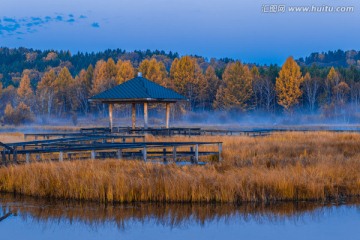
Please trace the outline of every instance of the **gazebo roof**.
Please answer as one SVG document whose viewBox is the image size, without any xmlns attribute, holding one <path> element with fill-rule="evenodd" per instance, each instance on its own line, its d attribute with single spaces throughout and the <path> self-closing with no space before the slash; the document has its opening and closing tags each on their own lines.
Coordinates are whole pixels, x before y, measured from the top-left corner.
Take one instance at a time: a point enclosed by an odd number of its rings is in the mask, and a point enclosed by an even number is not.
<svg viewBox="0 0 360 240">
<path fill-rule="evenodd" d="M 89 101 L 114 102 L 168 102 L 187 101 L 186 97 L 185 97 L 170 89 L 164 87 L 143 77 L 136 77 L 112 88 L 102 92 L 90 98 Z"/>
</svg>

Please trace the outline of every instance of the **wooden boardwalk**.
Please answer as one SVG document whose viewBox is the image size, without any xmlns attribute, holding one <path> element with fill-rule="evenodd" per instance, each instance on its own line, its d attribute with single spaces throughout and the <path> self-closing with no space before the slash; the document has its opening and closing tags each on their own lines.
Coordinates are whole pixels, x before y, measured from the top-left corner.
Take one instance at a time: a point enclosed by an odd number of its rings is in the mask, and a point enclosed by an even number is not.
<svg viewBox="0 0 360 240">
<path fill-rule="evenodd" d="M 43 159 L 59 161 L 78 159 L 95 159 L 106 158 L 129 159 L 140 159 L 147 161 L 159 160 L 165 163 L 172 161 L 173 162 L 186 159 L 195 164 L 199 163 L 199 157 L 204 156 L 215 155 L 218 161 L 221 161 L 222 147 L 222 142 L 145 142 L 144 136 L 138 135 L 96 134 L 92 135 L 75 136 L 75 137 L 40 140 L 12 143 L 0 143 L 1 157 L 1 164 L 6 165 L 10 163 L 16 164 L 21 163 L 29 163 L 32 161 L 40 161 Z M 215 151 L 213 146 L 211 151 L 205 149 L 201 152 L 200 148 L 204 148 L 212 144 L 217 150 Z M 48 135 L 40 135 L 35 136 L 51 137 Z M 50 135 L 53 137 L 57 135 Z"/>
</svg>

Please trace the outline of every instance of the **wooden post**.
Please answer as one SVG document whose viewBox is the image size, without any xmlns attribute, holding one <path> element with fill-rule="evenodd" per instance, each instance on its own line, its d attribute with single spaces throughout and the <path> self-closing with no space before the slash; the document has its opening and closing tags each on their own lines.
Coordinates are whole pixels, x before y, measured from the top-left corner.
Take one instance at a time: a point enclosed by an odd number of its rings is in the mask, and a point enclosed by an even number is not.
<svg viewBox="0 0 360 240">
<path fill-rule="evenodd" d="M 30 153 L 26 153 L 26 163 L 30 163 Z"/>
<path fill-rule="evenodd" d="M 166 152 L 166 148 L 163 148 L 163 159 L 164 163 L 167 163 Z"/>
<path fill-rule="evenodd" d="M 148 103 L 146 102 L 145 101 L 143 107 L 144 105 L 144 129 L 147 129 L 148 127 Z"/>
<path fill-rule="evenodd" d="M 195 146 L 195 164 L 198 164 L 199 158 L 199 146 L 197 143 Z"/>
<path fill-rule="evenodd" d="M 144 162 L 147 162 L 147 152 L 146 145 L 143 149 L 143 158 Z"/>
<path fill-rule="evenodd" d="M 13 156 L 13 163 L 16 164 L 17 164 L 17 152 L 16 147 L 14 147 Z"/>
<path fill-rule="evenodd" d="M 170 103 L 166 103 L 166 127 L 168 130 L 169 126 L 170 112 Z"/>
<path fill-rule="evenodd" d="M 191 163 L 194 163 L 194 155 L 193 157 L 194 153 L 194 148 L 192 147 L 190 147 L 190 155 L 191 153 L 190 159 Z"/>
<path fill-rule="evenodd" d="M 96 154 L 95 150 L 92 150 L 91 153 L 91 159 L 94 160 L 96 158 Z"/>
<path fill-rule="evenodd" d="M 109 121 L 110 125 L 109 123 L 110 127 L 109 125 L 110 129 L 110 132 L 112 132 L 113 124 L 113 105 L 115 104 L 111 103 L 109 105 Z"/>
<path fill-rule="evenodd" d="M 174 146 L 173 149 L 173 159 L 175 163 L 176 161 L 177 157 L 176 154 L 177 156 L 176 151 L 176 146 Z"/>
<path fill-rule="evenodd" d="M 2 152 L 2 160 L 4 165 L 6 165 L 6 157 L 5 148 Z"/>
<path fill-rule="evenodd" d="M 134 103 L 132 103 L 132 129 L 135 130 L 136 126 L 136 104 Z"/>
<path fill-rule="evenodd" d="M 219 153 L 218 158 L 220 163 L 222 160 L 222 156 L 221 158 L 222 152 L 222 143 L 219 143 L 218 146 L 218 155 Z"/>
<path fill-rule="evenodd" d="M 63 153 L 61 150 L 59 153 L 59 161 L 62 162 L 63 160 Z"/>
<path fill-rule="evenodd" d="M 122 159 L 123 158 L 122 149 L 118 149 L 117 152 L 117 157 L 118 159 Z"/>
</svg>

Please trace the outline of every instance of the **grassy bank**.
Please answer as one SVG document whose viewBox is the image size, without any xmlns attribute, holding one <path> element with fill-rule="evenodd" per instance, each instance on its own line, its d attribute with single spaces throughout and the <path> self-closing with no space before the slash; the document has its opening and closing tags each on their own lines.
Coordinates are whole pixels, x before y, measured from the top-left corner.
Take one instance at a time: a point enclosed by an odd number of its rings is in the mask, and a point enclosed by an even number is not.
<svg viewBox="0 0 360 240">
<path fill-rule="evenodd" d="M 197 137 L 190 140 L 209 141 L 223 141 L 223 162 L 204 166 L 186 166 L 180 167 L 173 164 L 167 165 L 154 164 L 137 161 L 102 160 L 41 163 L 0 168 L 0 191 L 36 196 L 66 199 L 89 200 L 104 202 L 131 202 L 135 201 L 158 202 L 222 202 L 312 200 L 338 199 L 350 196 L 360 195 L 360 135 L 356 134 L 315 132 L 313 133 L 289 133 L 277 134 L 261 138 L 237 137 Z M 178 137 L 166 140 L 175 141 L 181 141 L 190 139 Z M 155 138 L 149 140 L 161 140 Z"/>
</svg>

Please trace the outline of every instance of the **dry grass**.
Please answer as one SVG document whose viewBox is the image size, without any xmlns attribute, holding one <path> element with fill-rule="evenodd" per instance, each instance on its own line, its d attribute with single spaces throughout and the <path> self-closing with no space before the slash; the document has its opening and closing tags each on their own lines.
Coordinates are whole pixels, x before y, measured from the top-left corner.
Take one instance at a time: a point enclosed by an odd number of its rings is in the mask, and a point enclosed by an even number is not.
<svg viewBox="0 0 360 240">
<path fill-rule="evenodd" d="M 341 199 L 345 197 L 360 195 L 360 135 L 356 134 L 313 132 L 315 133 L 291 133 L 277 134 L 261 138 L 239 137 L 199 137 L 190 139 L 186 137 L 168 138 L 169 141 L 197 140 L 202 141 L 223 141 L 223 162 L 204 166 L 186 166 L 180 167 L 174 164 L 166 165 L 146 163 L 138 161 L 128 161 L 108 160 L 40 163 L 18 166 L 12 166 L 0 169 L 0 191 L 36 196 L 65 199 L 89 200 L 103 202 L 132 202 L 136 201 L 151 202 L 235 202 L 260 201 L 265 202 L 281 200 L 285 201 Z M 151 142 L 164 139 L 148 137 Z"/>
<path fill-rule="evenodd" d="M 17 132 L 3 132 L 5 133 L 0 133 L 0 142 L 6 143 L 13 142 L 17 142 L 24 141 L 24 134 Z"/>
</svg>

